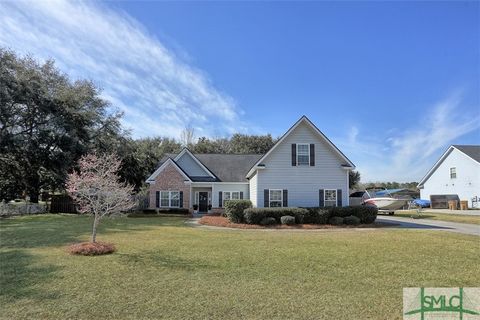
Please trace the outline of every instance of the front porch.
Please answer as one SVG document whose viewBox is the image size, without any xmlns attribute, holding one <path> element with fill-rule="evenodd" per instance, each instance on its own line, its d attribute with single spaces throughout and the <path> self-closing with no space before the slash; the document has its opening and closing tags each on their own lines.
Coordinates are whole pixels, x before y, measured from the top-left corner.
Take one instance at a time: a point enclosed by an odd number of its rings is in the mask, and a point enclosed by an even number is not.
<svg viewBox="0 0 480 320">
<path fill-rule="evenodd" d="M 191 197 L 190 202 L 192 205 L 190 209 L 192 209 L 194 214 L 204 214 L 212 212 L 212 189 L 213 189 L 211 184 L 206 184 L 194 185 L 192 184 L 190 193 Z"/>
</svg>

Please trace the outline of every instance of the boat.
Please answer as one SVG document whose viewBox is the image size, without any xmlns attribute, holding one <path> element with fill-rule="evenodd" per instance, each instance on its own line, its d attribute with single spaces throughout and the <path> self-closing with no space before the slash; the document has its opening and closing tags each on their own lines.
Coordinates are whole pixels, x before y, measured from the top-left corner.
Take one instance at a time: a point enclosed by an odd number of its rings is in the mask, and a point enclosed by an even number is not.
<svg viewBox="0 0 480 320">
<path fill-rule="evenodd" d="M 363 200 L 362 205 L 371 205 L 375 206 L 382 212 L 387 212 L 391 215 L 393 215 L 395 210 L 401 209 L 408 204 L 409 199 L 403 199 L 395 198 L 389 193 L 387 189 L 382 190 L 381 192 L 377 192 L 378 189 L 370 189 L 366 190 L 363 196 Z"/>
</svg>

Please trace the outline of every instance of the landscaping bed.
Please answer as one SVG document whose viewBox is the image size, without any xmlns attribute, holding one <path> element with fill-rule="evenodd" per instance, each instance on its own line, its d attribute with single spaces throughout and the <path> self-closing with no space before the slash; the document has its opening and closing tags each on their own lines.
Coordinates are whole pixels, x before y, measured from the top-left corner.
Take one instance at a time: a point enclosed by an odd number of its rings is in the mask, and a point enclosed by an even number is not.
<svg viewBox="0 0 480 320">
<path fill-rule="evenodd" d="M 296 207 L 279 207 L 253 208 L 250 200 L 230 200 L 225 203 L 225 210 L 224 215 L 230 224 L 244 224 L 252 226 L 275 226 L 280 225 L 284 228 L 303 228 L 307 225 L 328 226 L 328 225 L 343 226 L 350 226 L 369 225 L 374 223 L 378 213 L 378 209 L 373 206 L 322 207 L 310 207 L 306 208 Z M 226 224 L 219 220 L 210 219 L 220 224 Z M 311 229 L 316 227 L 307 227 Z M 203 221 L 211 221 L 207 219 Z"/>
<path fill-rule="evenodd" d="M 263 226 L 263 225 L 240 223 L 236 223 L 230 222 L 228 218 L 220 216 L 208 215 L 202 217 L 199 221 L 200 224 L 209 226 L 222 227 L 244 229 L 335 229 L 358 228 L 368 228 L 391 227 L 397 224 L 389 223 L 377 222 L 370 224 L 348 225 L 344 224 L 340 225 L 322 224 L 295 224 L 291 225 L 281 224 L 267 225 Z"/>
</svg>

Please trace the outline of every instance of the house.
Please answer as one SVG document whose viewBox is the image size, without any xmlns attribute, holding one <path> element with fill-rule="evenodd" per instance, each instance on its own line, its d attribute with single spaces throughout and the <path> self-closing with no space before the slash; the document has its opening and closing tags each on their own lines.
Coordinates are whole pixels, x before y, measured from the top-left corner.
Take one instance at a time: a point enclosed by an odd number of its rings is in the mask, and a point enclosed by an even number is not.
<svg viewBox="0 0 480 320">
<path fill-rule="evenodd" d="M 232 199 L 250 199 L 254 207 L 293 207 L 344 206 L 348 205 L 349 171 L 355 168 L 354 164 L 304 115 L 287 131 L 265 155 L 245 154 L 194 154 L 185 147 L 178 155 L 168 154 L 161 160 L 158 168 L 147 180 L 150 192 L 150 208 L 189 208 L 198 207 L 199 212 L 221 211 L 226 201 Z"/>
<path fill-rule="evenodd" d="M 475 200 L 480 197 L 480 145 L 451 145 L 440 158 L 421 180 L 418 186 L 420 193 L 422 199 L 428 199 L 433 195 L 458 195 L 460 200 L 468 200 L 468 206 L 471 208 L 478 205 Z M 472 199 L 474 200 L 472 205 Z"/>
</svg>

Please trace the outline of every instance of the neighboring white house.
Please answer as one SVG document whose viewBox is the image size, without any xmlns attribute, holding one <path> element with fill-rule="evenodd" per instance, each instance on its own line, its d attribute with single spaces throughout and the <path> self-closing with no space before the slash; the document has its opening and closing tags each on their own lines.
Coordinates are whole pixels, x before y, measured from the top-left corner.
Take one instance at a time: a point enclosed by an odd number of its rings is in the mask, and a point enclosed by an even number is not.
<svg viewBox="0 0 480 320">
<path fill-rule="evenodd" d="M 468 200 L 469 207 L 472 208 L 472 199 L 475 197 L 480 198 L 480 146 L 476 145 L 452 145 L 446 151 L 428 172 L 421 180 L 418 186 L 422 199 L 429 199 L 431 195 L 448 195 L 457 194 L 461 200 Z"/>
<path fill-rule="evenodd" d="M 250 199 L 254 207 L 289 207 L 347 206 L 349 202 L 348 194 L 349 188 L 349 171 L 355 168 L 353 164 L 307 117 L 303 116 L 288 130 L 265 155 L 219 154 L 194 154 L 185 148 L 178 154 L 168 154 L 161 160 L 158 169 L 146 180 L 150 185 L 150 208 L 196 208 L 201 212 L 224 208 L 224 201 L 232 199 Z"/>
</svg>

